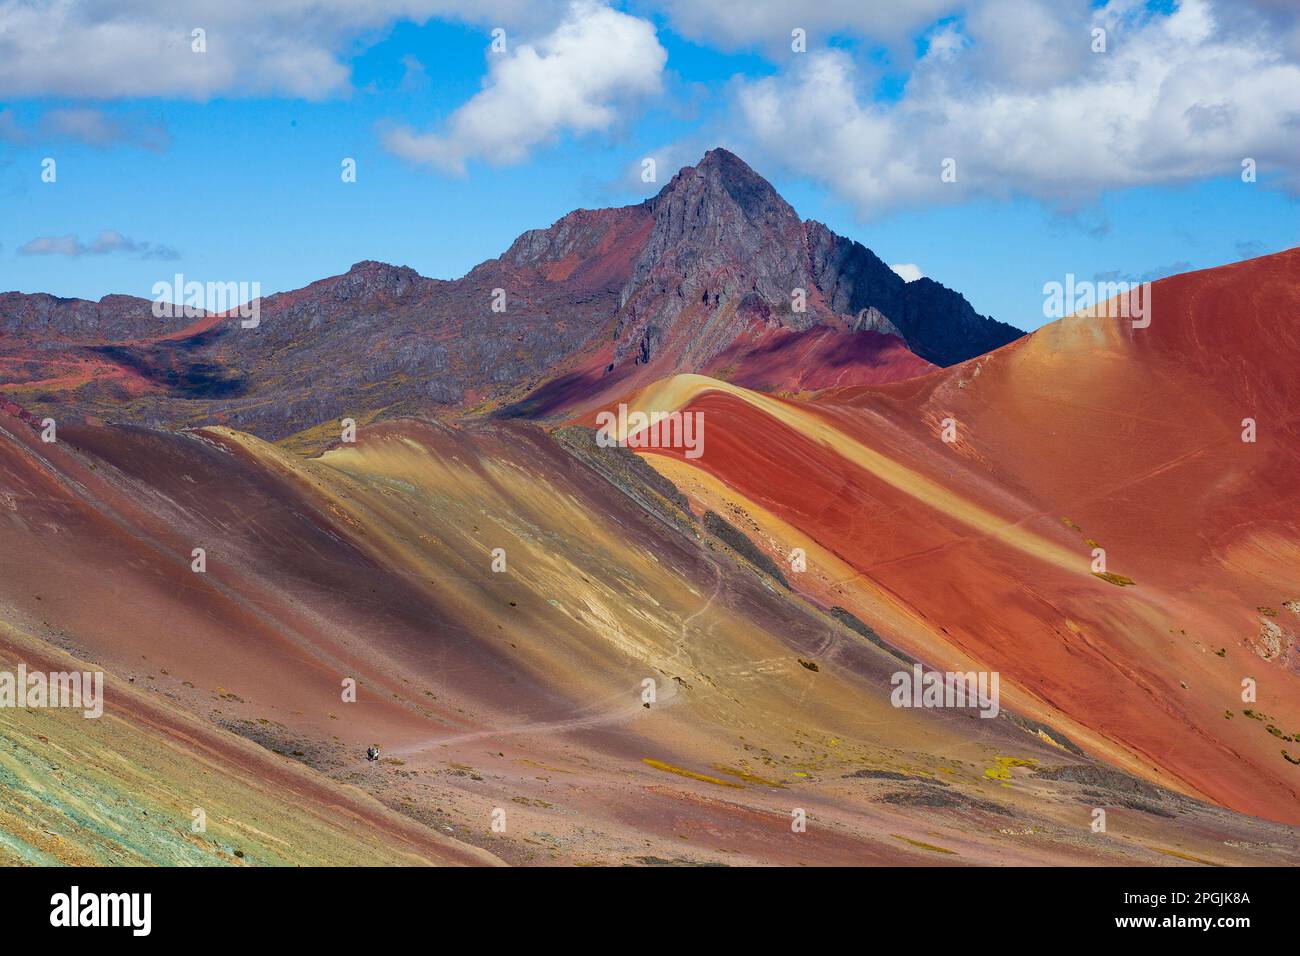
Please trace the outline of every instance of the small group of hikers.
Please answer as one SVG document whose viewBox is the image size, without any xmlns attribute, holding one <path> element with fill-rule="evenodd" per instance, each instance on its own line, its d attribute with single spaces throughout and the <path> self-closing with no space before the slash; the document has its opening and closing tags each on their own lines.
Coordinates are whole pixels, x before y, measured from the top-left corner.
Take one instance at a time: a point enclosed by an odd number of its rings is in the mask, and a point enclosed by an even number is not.
<svg viewBox="0 0 1300 956">
<path fill-rule="evenodd" d="M 367 760 L 373 762 L 378 760 L 380 756 L 380 749 L 375 745 L 371 745 L 367 750 Z"/>
</svg>

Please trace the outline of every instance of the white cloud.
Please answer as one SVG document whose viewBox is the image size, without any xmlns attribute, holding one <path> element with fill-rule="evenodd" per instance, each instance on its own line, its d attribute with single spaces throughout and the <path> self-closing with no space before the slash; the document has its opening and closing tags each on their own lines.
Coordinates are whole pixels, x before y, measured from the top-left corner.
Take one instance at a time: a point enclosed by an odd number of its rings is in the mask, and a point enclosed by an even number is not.
<svg viewBox="0 0 1300 956">
<path fill-rule="evenodd" d="M 482 90 L 451 114 L 442 133 L 419 133 L 406 126 L 384 132 L 383 145 L 403 159 L 455 173 L 464 173 L 466 162 L 479 157 L 497 164 L 519 163 L 538 145 L 565 131 L 581 133 L 607 130 L 616 123 L 623 102 L 658 92 L 667 55 L 650 22 L 586 0 L 572 4 L 564 20 L 552 32 L 535 42 L 510 45 L 505 53 L 489 54 L 489 72 Z"/>
<path fill-rule="evenodd" d="M 673 28 L 684 35 L 705 45 L 730 49 L 756 47 L 789 51 L 792 29 L 801 28 L 807 32 L 808 50 L 832 33 L 854 34 L 889 41 L 898 39 L 963 5 L 961 0 L 820 0 L 814 3 L 802 0 L 659 0 L 653 5 L 665 11 Z"/>
<path fill-rule="evenodd" d="M 877 102 L 863 91 L 863 73 L 846 51 L 823 49 L 798 57 L 784 73 L 739 85 L 738 104 L 748 136 L 774 159 L 829 186 L 867 216 L 908 204 L 1027 194 L 1068 207 L 1107 189 L 1239 174 L 1243 157 L 1256 159 L 1264 183 L 1275 173 L 1289 189 L 1300 190 L 1300 62 L 1289 48 L 1289 34 L 1243 8 L 1185 0 L 1172 15 L 1150 14 L 1144 7 L 1116 0 L 1095 11 L 1081 1 L 1058 5 L 1041 0 L 987 0 L 964 19 L 939 29 L 896 102 Z M 1107 53 L 1090 52 L 1094 26 L 1107 29 Z M 957 182 L 941 181 L 942 162 L 954 159 Z M 1230 30 L 1218 25 L 1230 17 Z"/>
<path fill-rule="evenodd" d="M 129 3 L 103 0 L 0 0 L 0 97 L 66 96 L 93 99 L 146 96 L 204 99 L 220 95 L 275 94 L 314 100 L 348 91 L 351 73 L 345 62 L 359 36 L 375 35 L 399 18 L 421 22 L 438 17 L 518 29 L 532 27 L 554 16 L 559 4 L 550 0 L 281 0 L 133 0 Z M 191 50 L 191 30 L 206 30 L 206 53 Z"/>
<path fill-rule="evenodd" d="M 134 240 L 114 230 L 103 230 L 92 242 L 84 243 L 74 234 L 34 238 L 19 248 L 15 254 L 24 256 L 47 255 L 78 257 L 88 255 L 104 255 L 114 253 L 133 253 L 144 259 L 173 260 L 179 258 L 179 254 L 171 248 L 158 244 Z"/>
<path fill-rule="evenodd" d="M 906 282 L 912 282 L 924 277 L 924 272 L 914 263 L 890 264 L 890 269 L 900 276 Z"/>
</svg>

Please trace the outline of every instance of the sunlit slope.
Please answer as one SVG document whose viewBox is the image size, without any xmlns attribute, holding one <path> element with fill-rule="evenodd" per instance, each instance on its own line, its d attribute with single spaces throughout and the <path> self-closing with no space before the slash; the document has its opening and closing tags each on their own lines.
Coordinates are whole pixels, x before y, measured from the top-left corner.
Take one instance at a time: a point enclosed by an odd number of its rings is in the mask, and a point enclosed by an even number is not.
<svg viewBox="0 0 1300 956">
<path fill-rule="evenodd" d="M 140 700 L 159 700 L 309 766 L 321 786 L 359 785 L 408 818 L 512 862 L 954 863 L 1177 862 L 1181 853 L 1218 862 L 1286 862 L 1289 831 L 1270 831 L 1266 848 L 1236 848 L 1252 829 L 1246 820 L 1160 795 L 1113 797 L 1112 835 L 1100 839 L 1089 830 L 1097 786 L 1040 776 L 1038 770 L 1080 765 L 1075 754 L 1004 718 L 983 720 L 966 711 L 895 709 L 889 703 L 890 676 L 905 664 L 751 566 L 689 519 L 642 507 L 636 490 L 606 479 L 539 429 L 518 424 L 456 429 L 403 420 L 362 427 L 357 441 L 308 460 L 246 435 L 218 428 L 185 434 L 126 427 L 67 429 L 47 445 L 27 425 L 5 418 L 0 438 L 0 609 L 14 627 L 103 667 L 134 694 L 109 703 L 105 720 L 141 721 Z M 82 799 L 95 782 L 81 777 L 51 789 L 45 802 Z M 815 821 L 803 835 L 790 830 L 795 807 Z M 362 755 L 371 742 L 382 746 L 384 760 L 369 765 Z M 504 834 L 490 830 L 498 807 L 510 815 Z M 119 744 L 127 757 L 147 743 L 125 736 Z M 191 570 L 195 547 L 205 550 L 206 571 Z M 343 697 L 347 677 L 358 682 L 355 703 Z"/>
<path fill-rule="evenodd" d="M 809 552 L 809 572 L 790 575 L 794 586 L 820 601 L 848 607 L 930 663 L 997 668 L 1010 698 L 1125 769 L 1249 812 L 1282 820 L 1300 820 L 1300 651 L 1295 647 L 1300 595 L 1300 467 L 1294 411 L 1300 401 L 1300 348 L 1294 316 L 1300 312 L 1300 254 L 1293 252 L 1155 284 L 1151 326 L 1135 329 L 1129 320 L 1081 315 L 1047 327 L 1027 339 L 940 374 L 888 386 L 824 393 L 810 404 L 785 401 L 696 376 L 667 379 L 630 400 L 645 411 L 700 411 L 706 422 L 704 455 L 692 462 L 670 448 L 645 456 L 697 503 L 751 524 L 755 536 L 783 564 L 794 546 Z M 1242 441 L 1243 419 L 1255 420 L 1255 442 Z M 1254 681 L 1257 699 L 1243 701 L 1243 681 Z M 945 423 L 952 425 L 956 441 L 942 441 Z"/>
</svg>

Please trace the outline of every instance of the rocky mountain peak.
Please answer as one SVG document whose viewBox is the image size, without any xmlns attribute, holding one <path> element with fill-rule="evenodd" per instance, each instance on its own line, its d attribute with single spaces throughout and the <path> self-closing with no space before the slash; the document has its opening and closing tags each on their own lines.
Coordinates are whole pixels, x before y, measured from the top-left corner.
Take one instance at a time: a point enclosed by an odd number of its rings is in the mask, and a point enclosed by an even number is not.
<svg viewBox="0 0 1300 956">
<path fill-rule="evenodd" d="M 655 223 L 623 294 L 624 311 L 619 320 L 617 357 L 635 353 L 643 363 L 654 357 L 682 323 L 693 325 L 711 316 L 721 316 L 721 322 L 709 322 L 710 336 L 689 336 L 685 366 L 695 366 L 727 346 L 742 327 L 755 320 L 806 328 L 812 316 L 791 311 L 792 290 L 811 287 L 802 223 L 795 211 L 764 178 L 728 150 L 710 150 L 698 165 L 681 169 L 660 193 L 646 203 Z"/>
<path fill-rule="evenodd" d="M 798 218 L 792 207 L 782 199 L 770 183 L 734 154 L 721 147 L 707 152 L 697 165 L 681 169 L 658 195 L 647 203 L 657 214 L 665 207 L 693 205 L 702 213 L 713 218 L 720 216 L 728 206 L 733 206 L 752 224 L 772 223 Z"/>
</svg>

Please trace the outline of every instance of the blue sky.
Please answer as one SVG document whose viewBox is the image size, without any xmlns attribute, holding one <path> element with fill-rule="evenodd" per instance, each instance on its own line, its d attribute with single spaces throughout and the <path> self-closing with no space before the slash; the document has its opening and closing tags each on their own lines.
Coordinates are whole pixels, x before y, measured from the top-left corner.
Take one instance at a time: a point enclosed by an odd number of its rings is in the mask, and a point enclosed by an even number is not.
<svg viewBox="0 0 1300 956">
<path fill-rule="evenodd" d="M 1065 275 L 1143 278 L 1220 264 L 1300 245 L 1297 163 L 1300 27 L 1265 2 L 1260 12 L 1215 5 L 1051 4 L 1014 0 L 972 5 L 926 0 L 885 24 L 830 3 L 816 15 L 771 0 L 753 18 L 730 19 L 701 0 L 615 5 L 430 4 L 442 13 L 416 22 L 380 12 L 359 23 L 217 22 L 209 31 L 203 76 L 190 75 L 187 25 L 214 17 L 201 3 L 183 19 L 141 8 L 127 24 L 147 51 L 178 36 L 181 47 L 155 62 L 135 56 L 129 79 L 113 60 L 97 62 L 96 18 L 64 12 L 58 35 L 85 70 L 42 74 L 34 49 L 1 50 L 0 140 L 0 289 L 93 298 L 118 291 L 142 296 L 177 271 L 201 280 L 259 281 L 265 293 L 298 287 L 367 258 L 408 265 L 426 275 L 451 278 L 502 252 L 521 231 L 549 224 L 571 209 L 637 203 L 710 146 L 727 145 L 767 177 L 800 213 L 864 243 L 890 264 L 907 264 L 967 295 L 977 310 L 1030 329 L 1042 323 L 1042 285 Z M 1047 52 L 1064 43 L 1070 54 L 1024 63 L 1036 31 Z M 303 48 L 276 65 L 284 30 L 297 27 Z M 648 155 L 660 163 L 658 183 L 645 186 L 633 175 Z M 1128 90 L 1123 80 L 1158 57 L 1169 64 Z M 1112 52 L 1088 53 L 1089 30 L 1105 26 Z M 1009 19 L 1023 26 L 1015 45 L 988 25 Z M 954 155 L 959 182 L 940 184 L 938 162 Z M 806 24 L 806 51 L 790 50 L 790 24 Z M 492 24 L 506 23 L 506 52 L 490 51 Z M 343 157 L 357 160 L 357 182 L 340 181 Z M 1256 160 L 1258 181 L 1242 182 L 1242 157 Z M 57 160 L 57 181 L 41 182 L 44 158 Z M 1152 84 L 1177 92 L 1152 97 Z"/>
</svg>

